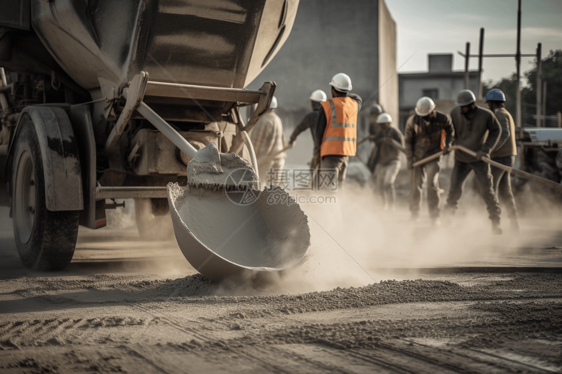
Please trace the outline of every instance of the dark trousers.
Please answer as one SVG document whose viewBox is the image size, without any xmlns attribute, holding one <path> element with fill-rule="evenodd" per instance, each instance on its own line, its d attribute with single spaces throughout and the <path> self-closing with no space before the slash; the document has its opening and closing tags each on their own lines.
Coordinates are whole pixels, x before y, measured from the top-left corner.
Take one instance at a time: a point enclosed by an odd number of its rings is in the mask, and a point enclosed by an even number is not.
<svg viewBox="0 0 562 374">
<path fill-rule="evenodd" d="M 486 204 L 490 219 L 494 222 L 499 222 L 501 210 L 495 193 L 493 189 L 493 185 L 492 176 L 489 164 L 482 161 L 478 161 L 470 163 L 461 162 L 456 160 L 453 168 L 449 193 L 447 200 L 447 209 L 453 212 L 458 209 L 458 201 L 462 195 L 462 192 L 466 179 L 471 171 L 474 171 L 477 180 L 480 186 L 484 200 Z"/>
<path fill-rule="evenodd" d="M 491 171 L 493 179 L 493 188 L 502 206 L 507 212 L 509 218 L 513 220 L 518 217 L 514 196 L 512 192 L 511 181 L 511 173 L 505 171 L 501 169 L 492 166 Z M 515 156 L 509 156 L 505 157 L 499 157 L 492 160 L 505 165 L 510 167 L 514 166 Z"/>
<path fill-rule="evenodd" d="M 418 215 L 421 204 L 421 198 L 423 190 L 423 184 L 427 179 L 427 193 L 429 214 L 432 219 L 435 219 L 439 217 L 439 206 L 440 200 L 438 179 L 441 167 L 441 157 L 424 165 L 414 168 L 410 172 L 410 210 L 413 215 Z"/>
<path fill-rule="evenodd" d="M 332 183 L 337 183 L 336 190 L 343 187 L 344 182 L 346 178 L 347 167 L 349 158 L 348 156 L 332 155 L 328 155 L 321 158 L 320 173 L 325 175 L 319 175 L 320 179 L 318 189 L 328 189 L 333 190 Z M 326 184 L 329 182 L 329 185 Z"/>
</svg>

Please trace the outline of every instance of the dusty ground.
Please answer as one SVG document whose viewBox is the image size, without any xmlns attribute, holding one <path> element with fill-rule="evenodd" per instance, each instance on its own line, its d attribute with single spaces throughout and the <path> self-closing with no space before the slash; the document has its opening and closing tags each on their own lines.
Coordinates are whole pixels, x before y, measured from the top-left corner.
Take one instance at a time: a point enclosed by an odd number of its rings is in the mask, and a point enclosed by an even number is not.
<svg viewBox="0 0 562 374">
<path fill-rule="evenodd" d="M 120 239 L 112 237 L 116 232 L 81 231 L 75 259 L 67 271 L 53 274 L 29 272 L 20 266 L 11 236 L 11 225 L 4 210 L 0 210 L 0 373 L 187 372 L 396 372 L 400 373 L 447 372 L 562 372 L 562 273 L 558 272 L 562 259 L 562 238 L 557 230 L 539 225 L 509 244 L 513 251 L 499 250 L 500 246 L 484 262 L 462 255 L 431 264 L 423 263 L 421 272 L 402 268 L 396 273 L 388 267 L 408 254 L 403 252 L 385 258 L 385 262 L 371 262 L 365 269 L 372 279 L 341 278 L 342 287 L 334 288 L 331 282 L 315 288 L 306 283 L 320 282 L 310 260 L 302 270 L 313 277 L 259 289 L 222 284 L 210 284 L 189 266 L 173 243 L 148 243 L 140 240 L 132 229 L 119 232 Z M 536 272 L 529 272 L 517 266 L 533 267 Z M 327 250 L 326 243 L 314 243 Z M 354 268 L 350 271 L 360 273 L 362 269 Z"/>
</svg>

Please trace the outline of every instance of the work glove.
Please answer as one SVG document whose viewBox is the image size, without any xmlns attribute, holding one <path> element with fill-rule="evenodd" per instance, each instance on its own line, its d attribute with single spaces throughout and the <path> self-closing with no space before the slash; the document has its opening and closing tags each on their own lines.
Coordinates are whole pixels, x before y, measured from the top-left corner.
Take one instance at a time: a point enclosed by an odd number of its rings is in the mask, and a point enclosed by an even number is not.
<svg viewBox="0 0 562 374">
<path fill-rule="evenodd" d="M 481 161 L 483 157 L 484 158 L 489 158 L 489 154 L 486 152 L 482 150 L 480 150 L 476 152 L 476 156 L 477 160 Z"/>
<path fill-rule="evenodd" d="M 450 147 L 448 145 L 444 145 L 444 147 L 442 151 L 443 152 L 443 156 L 447 155 L 450 151 Z"/>
</svg>

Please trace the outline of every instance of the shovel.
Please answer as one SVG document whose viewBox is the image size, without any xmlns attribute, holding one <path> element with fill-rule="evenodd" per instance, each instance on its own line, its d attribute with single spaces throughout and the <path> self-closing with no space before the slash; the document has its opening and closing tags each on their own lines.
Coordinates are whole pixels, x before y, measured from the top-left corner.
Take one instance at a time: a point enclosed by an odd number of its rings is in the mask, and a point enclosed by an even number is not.
<svg viewBox="0 0 562 374">
<path fill-rule="evenodd" d="M 527 180 L 536 182 L 544 186 L 559 192 L 562 192 L 562 185 L 547 179 L 539 177 L 533 174 L 528 173 L 499 163 L 494 161 L 486 157 L 480 159 L 492 166 L 511 173 L 516 176 Z M 417 167 L 423 165 L 440 157 L 443 153 L 443 150 L 435 154 L 421 160 L 420 160 L 413 164 L 413 167 Z M 459 150 L 471 156 L 476 157 L 476 152 L 473 151 L 463 146 L 456 145 L 451 147 L 450 146 L 450 150 Z"/>
</svg>

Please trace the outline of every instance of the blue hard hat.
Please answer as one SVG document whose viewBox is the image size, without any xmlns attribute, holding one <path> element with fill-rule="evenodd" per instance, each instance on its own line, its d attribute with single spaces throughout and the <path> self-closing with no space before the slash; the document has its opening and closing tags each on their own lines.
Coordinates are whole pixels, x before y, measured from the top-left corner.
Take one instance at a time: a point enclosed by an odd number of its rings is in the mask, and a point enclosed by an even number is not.
<svg viewBox="0 0 562 374">
<path fill-rule="evenodd" d="M 498 101 L 505 102 L 506 100 L 504 93 L 499 89 L 496 88 L 491 90 L 487 93 L 485 98 L 486 100 L 486 102 L 491 101 Z"/>
</svg>

